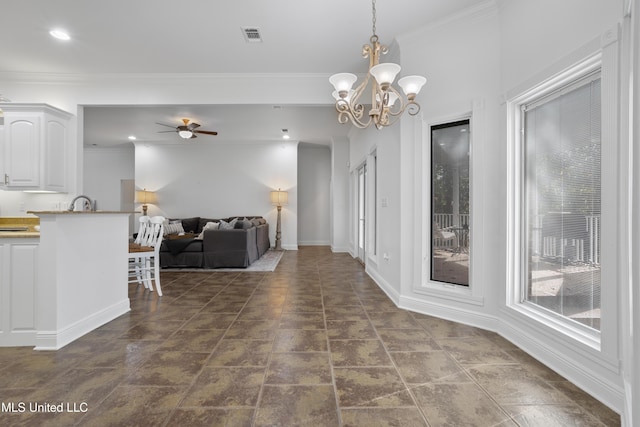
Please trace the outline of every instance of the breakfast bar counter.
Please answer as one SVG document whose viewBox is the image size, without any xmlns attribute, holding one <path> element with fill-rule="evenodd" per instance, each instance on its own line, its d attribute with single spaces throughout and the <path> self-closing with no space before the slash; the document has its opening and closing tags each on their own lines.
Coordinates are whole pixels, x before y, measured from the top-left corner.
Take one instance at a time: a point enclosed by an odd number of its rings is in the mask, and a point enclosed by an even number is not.
<svg viewBox="0 0 640 427">
<path fill-rule="evenodd" d="M 33 344 L 36 350 L 56 350 L 130 310 L 128 294 L 127 265 L 129 215 L 134 212 L 106 211 L 34 211 L 30 213 L 39 217 L 40 235 L 37 257 L 37 275 L 34 295 L 35 325 L 35 338 Z"/>
</svg>

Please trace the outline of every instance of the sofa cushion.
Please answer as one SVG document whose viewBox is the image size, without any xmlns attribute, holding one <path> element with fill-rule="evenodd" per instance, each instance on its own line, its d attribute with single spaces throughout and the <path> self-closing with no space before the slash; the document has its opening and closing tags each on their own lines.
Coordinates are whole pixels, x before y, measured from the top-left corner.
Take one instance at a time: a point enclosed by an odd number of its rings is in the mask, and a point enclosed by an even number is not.
<svg viewBox="0 0 640 427">
<path fill-rule="evenodd" d="M 261 224 L 258 218 L 253 218 L 252 220 L 251 218 L 251 223 L 255 226 L 257 227 L 258 226 Z"/>
<path fill-rule="evenodd" d="M 234 219 L 229 222 L 228 222 L 224 220 L 220 220 L 220 224 L 219 229 L 223 230 L 226 229 L 234 229 L 237 222 L 237 218 L 234 218 Z"/>
<path fill-rule="evenodd" d="M 207 230 L 217 230 L 219 227 L 220 223 L 218 222 L 207 222 L 200 233 L 195 239 L 202 240 L 204 236 L 204 232 Z"/>
<path fill-rule="evenodd" d="M 183 252 L 202 252 L 202 241 L 191 239 L 176 239 L 174 240 L 163 240 L 160 250 L 162 252 L 170 252 L 173 256 Z"/>
<path fill-rule="evenodd" d="M 251 221 L 244 219 L 238 219 L 235 224 L 234 229 L 246 229 L 244 230 L 251 228 L 253 225 Z"/>
<path fill-rule="evenodd" d="M 185 218 L 181 219 L 183 227 L 185 232 L 195 233 L 197 232 L 200 219 L 199 217 L 193 217 L 191 218 Z"/>
</svg>

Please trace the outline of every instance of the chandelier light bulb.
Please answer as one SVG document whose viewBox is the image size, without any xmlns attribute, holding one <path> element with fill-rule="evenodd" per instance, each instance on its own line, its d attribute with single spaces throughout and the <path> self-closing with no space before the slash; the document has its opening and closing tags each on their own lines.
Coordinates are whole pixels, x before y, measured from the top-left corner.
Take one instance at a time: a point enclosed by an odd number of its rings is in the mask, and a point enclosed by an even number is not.
<svg viewBox="0 0 640 427">
<path fill-rule="evenodd" d="M 370 70 L 370 73 L 376 80 L 383 90 L 385 90 L 392 84 L 395 79 L 396 75 L 400 72 L 401 68 L 400 66 L 394 63 L 384 63 L 373 66 Z"/>
<path fill-rule="evenodd" d="M 390 107 L 394 105 L 398 99 L 399 98 L 397 94 L 393 92 L 388 92 L 387 97 L 387 102 L 386 106 Z"/>
<path fill-rule="evenodd" d="M 340 73 L 332 75 L 329 79 L 329 82 L 333 85 L 340 98 L 346 98 L 349 94 L 353 85 L 357 81 L 357 76 L 353 74 L 349 73 Z"/>
<path fill-rule="evenodd" d="M 401 78 L 398 82 L 398 84 L 402 89 L 406 96 L 410 99 L 414 98 L 420 91 L 422 87 L 426 82 L 426 78 L 421 76 L 413 75 L 415 76 L 408 76 Z"/>
</svg>

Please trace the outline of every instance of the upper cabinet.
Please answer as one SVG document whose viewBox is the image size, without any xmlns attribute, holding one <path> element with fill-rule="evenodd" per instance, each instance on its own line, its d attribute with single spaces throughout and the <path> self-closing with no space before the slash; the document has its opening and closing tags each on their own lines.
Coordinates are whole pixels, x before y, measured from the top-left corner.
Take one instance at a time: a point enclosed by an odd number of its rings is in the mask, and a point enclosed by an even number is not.
<svg viewBox="0 0 640 427">
<path fill-rule="evenodd" d="M 69 124 L 72 116 L 68 113 L 45 104 L 2 104 L 1 108 L 4 114 L 4 124 L 0 141 L 1 148 L 4 155 L 0 168 L 3 172 L 2 187 L 7 190 L 21 190 L 67 192 L 67 162 L 69 146 Z"/>
</svg>

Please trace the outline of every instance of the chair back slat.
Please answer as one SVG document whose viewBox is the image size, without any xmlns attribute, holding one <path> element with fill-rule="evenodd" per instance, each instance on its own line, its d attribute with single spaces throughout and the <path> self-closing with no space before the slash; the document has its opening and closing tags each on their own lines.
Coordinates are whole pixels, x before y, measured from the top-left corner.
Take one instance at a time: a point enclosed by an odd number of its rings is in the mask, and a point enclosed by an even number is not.
<svg viewBox="0 0 640 427">
<path fill-rule="evenodd" d="M 150 216 L 141 216 L 139 219 L 139 227 L 137 235 L 134 241 L 135 243 L 140 244 L 146 239 L 146 233 L 148 232 L 148 228 L 150 220 Z"/>
</svg>

